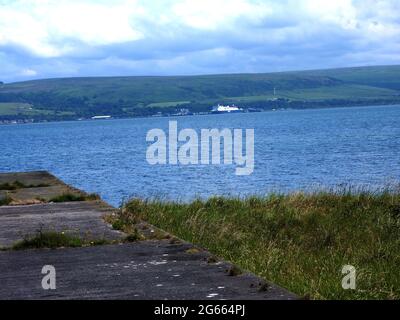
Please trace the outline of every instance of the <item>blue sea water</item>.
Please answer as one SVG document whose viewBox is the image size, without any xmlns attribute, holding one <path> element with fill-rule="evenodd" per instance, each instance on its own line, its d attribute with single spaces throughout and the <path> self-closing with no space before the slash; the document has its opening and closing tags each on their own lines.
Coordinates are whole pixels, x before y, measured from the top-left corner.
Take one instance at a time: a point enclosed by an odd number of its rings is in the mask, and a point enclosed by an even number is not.
<svg viewBox="0 0 400 320">
<path fill-rule="evenodd" d="M 96 192 L 113 205 L 119 205 L 122 200 L 132 196 L 149 197 L 155 196 L 186 200 L 196 196 L 261 194 L 272 191 L 286 192 L 338 186 L 345 184 L 375 188 L 400 181 L 400 106 L 368 107 L 304 110 L 290 110 L 273 112 L 180 117 L 174 118 L 147 118 L 120 120 L 66 122 L 0 126 L 0 172 L 40 170 L 50 171 L 66 182 L 89 192 Z M 146 160 L 146 135 L 149 129 L 160 128 L 167 131 L 169 120 L 178 120 L 178 129 L 193 128 L 199 132 L 204 128 L 255 129 L 255 172 L 249 176 L 235 176 L 235 165 L 228 166 L 196 165 L 187 166 L 179 165 L 150 166 Z"/>
</svg>

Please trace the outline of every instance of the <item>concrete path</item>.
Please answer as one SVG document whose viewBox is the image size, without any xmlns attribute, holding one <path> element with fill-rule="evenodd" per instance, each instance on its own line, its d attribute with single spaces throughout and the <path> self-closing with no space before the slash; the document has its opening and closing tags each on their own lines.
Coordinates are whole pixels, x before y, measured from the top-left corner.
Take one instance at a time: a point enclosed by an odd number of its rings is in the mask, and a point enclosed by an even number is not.
<svg viewBox="0 0 400 320">
<path fill-rule="evenodd" d="M 84 195 L 86 193 L 70 187 L 46 172 L 33 172 L 35 173 L 0 174 L 0 185 L 17 181 L 28 187 L 15 190 L 2 190 L 2 196 L 11 197 L 14 205 L 0 206 L 0 246 L 7 247 L 29 235 L 34 235 L 38 229 L 73 233 L 85 238 L 114 240 L 116 244 L 75 248 L 45 249 L 16 251 L 12 250 L 0 251 L 0 299 L 226 299 L 230 300 L 243 299 L 296 299 L 296 296 L 249 273 L 240 274 L 232 271 L 235 267 L 227 262 L 217 260 L 208 252 L 172 237 L 161 240 L 154 239 L 129 243 L 123 243 L 124 234 L 115 230 L 103 220 L 103 215 L 113 213 L 116 209 L 101 201 L 86 201 L 59 203 L 41 203 L 29 205 L 35 199 L 47 199 L 67 193 Z M 56 290 L 44 290 L 41 285 L 43 276 L 41 270 L 44 265 L 53 265 L 56 270 Z M 161 230 L 142 222 L 143 233 L 148 235 Z"/>
</svg>

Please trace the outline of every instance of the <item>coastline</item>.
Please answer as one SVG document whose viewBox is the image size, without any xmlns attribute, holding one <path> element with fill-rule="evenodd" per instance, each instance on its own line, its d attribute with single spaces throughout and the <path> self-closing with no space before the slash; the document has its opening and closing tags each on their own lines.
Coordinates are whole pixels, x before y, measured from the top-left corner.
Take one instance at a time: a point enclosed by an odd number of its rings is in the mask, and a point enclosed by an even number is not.
<svg viewBox="0 0 400 320">
<path fill-rule="evenodd" d="M 50 123 L 75 122 L 97 121 L 95 122 L 104 121 L 120 120 L 139 119 L 164 118 L 186 117 L 199 116 L 209 116 L 232 115 L 237 115 L 253 113 L 263 113 L 278 112 L 297 111 L 318 110 L 341 109 L 345 108 L 348 109 L 358 108 L 379 107 L 395 107 L 400 106 L 400 103 L 392 104 L 384 104 L 380 103 L 378 104 L 356 105 L 348 106 L 350 105 L 336 106 L 310 107 L 296 108 L 280 108 L 267 110 L 263 110 L 255 112 L 228 113 L 222 113 L 218 114 L 210 112 L 204 113 L 206 112 L 180 115 L 176 114 L 172 115 L 159 115 L 143 116 L 121 117 L 117 117 L 113 116 L 108 119 L 96 119 L 88 118 L 70 119 L 72 120 L 65 119 L 46 121 L 48 120 L 33 121 L 32 119 L 26 120 L 18 120 L 8 121 L 0 120 L 0 126 L 15 125 L 39 124 Z"/>
</svg>

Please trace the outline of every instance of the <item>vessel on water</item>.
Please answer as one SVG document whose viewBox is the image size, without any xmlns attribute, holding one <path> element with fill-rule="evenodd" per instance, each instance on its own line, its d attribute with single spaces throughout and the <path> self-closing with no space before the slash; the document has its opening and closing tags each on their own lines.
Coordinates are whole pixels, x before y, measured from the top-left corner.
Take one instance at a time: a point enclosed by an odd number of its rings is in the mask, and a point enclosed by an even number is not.
<svg viewBox="0 0 400 320">
<path fill-rule="evenodd" d="M 108 115 L 96 115 L 98 116 L 94 116 L 90 119 L 95 120 L 104 120 L 111 119 L 112 117 Z"/>
<path fill-rule="evenodd" d="M 218 106 L 213 107 L 211 113 L 215 114 L 226 113 L 239 113 L 243 112 L 243 109 L 238 107 L 234 105 L 230 106 L 231 105 L 222 105 L 218 104 Z"/>
</svg>

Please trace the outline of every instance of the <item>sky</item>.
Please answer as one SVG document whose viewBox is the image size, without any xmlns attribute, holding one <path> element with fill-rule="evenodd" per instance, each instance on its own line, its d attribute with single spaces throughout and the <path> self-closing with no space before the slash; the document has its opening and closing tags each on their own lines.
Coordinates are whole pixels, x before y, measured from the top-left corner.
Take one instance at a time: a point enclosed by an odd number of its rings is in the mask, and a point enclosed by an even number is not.
<svg viewBox="0 0 400 320">
<path fill-rule="evenodd" d="M 43 78 L 93 76 L 166 75 L 179 75 L 270 72 L 355 66 L 400 64 L 400 0 L 158 0 L 0 0 L 0 81 L 11 82 Z"/>
</svg>

